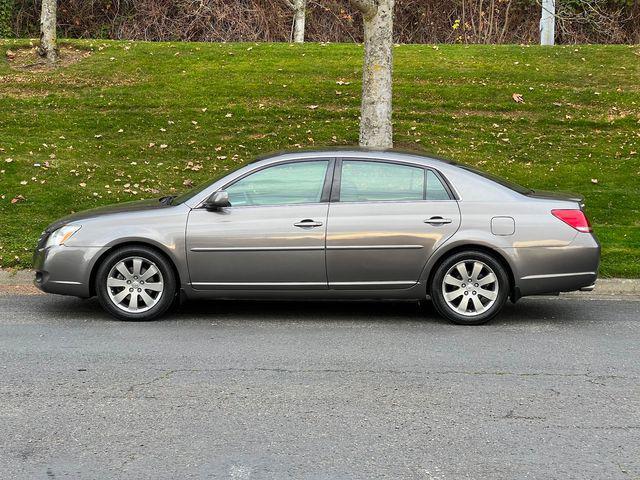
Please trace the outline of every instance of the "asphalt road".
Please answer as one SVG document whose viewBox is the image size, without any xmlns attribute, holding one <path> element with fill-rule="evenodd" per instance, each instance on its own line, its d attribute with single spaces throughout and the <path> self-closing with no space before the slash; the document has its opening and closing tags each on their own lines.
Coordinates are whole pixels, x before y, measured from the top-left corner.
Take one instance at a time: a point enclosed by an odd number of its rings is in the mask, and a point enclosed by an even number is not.
<svg viewBox="0 0 640 480">
<path fill-rule="evenodd" d="M 53 296 L 0 295 L 0 471 L 3 478 L 91 478 L 370 479 L 374 478 L 471 479 L 636 479 L 640 478 L 640 300 L 524 299 L 486 327 L 453 326 L 411 303 L 301 303 L 225 302 L 192 304 L 156 323 L 122 323 L 106 317 L 94 302 Z"/>
</svg>

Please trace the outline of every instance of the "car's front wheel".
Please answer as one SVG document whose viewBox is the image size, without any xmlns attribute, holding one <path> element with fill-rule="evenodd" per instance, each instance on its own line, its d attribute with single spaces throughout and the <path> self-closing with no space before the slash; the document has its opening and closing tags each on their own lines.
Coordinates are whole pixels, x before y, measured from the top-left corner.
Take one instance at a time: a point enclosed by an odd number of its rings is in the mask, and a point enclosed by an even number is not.
<svg viewBox="0 0 640 480">
<path fill-rule="evenodd" d="M 436 310 L 445 317 L 455 323 L 466 325 L 477 325 L 485 323 L 499 313 L 508 298 L 509 290 L 509 280 L 505 268 L 492 256 L 480 251 L 468 251 L 456 253 L 441 263 L 434 274 L 430 288 L 431 297 Z"/>
<path fill-rule="evenodd" d="M 166 312 L 174 301 L 176 292 L 176 280 L 172 267 L 165 258 L 154 250 L 143 246 L 128 246 L 116 250 L 107 256 L 99 267 L 96 276 L 96 291 L 99 302 L 106 311 L 118 319 L 132 321 L 145 321 L 154 319 Z"/>
</svg>

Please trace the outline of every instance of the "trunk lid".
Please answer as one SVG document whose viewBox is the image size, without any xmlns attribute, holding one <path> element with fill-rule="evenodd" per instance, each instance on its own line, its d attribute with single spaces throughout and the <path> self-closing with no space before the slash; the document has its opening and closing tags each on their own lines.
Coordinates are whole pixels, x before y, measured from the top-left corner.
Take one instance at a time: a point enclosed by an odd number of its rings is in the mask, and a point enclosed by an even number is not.
<svg viewBox="0 0 640 480">
<path fill-rule="evenodd" d="M 584 196 L 579 194 L 568 192 L 561 192 L 538 190 L 533 190 L 525 195 L 529 196 L 527 197 L 555 200 L 567 201 L 576 202 L 580 204 L 581 208 L 584 207 Z"/>
</svg>

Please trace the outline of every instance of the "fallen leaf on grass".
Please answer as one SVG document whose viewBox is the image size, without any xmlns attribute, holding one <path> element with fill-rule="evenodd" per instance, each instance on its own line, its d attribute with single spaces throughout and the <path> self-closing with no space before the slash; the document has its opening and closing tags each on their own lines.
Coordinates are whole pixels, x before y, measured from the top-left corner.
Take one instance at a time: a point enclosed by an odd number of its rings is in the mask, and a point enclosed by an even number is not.
<svg viewBox="0 0 640 480">
<path fill-rule="evenodd" d="M 13 198 L 12 197 L 11 204 L 15 204 L 17 203 L 26 200 L 24 199 L 26 198 L 21 195 L 17 195 L 17 196 Z"/>
<path fill-rule="evenodd" d="M 517 93 L 513 93 L 512 96 L 513 100 L 517 103 L 524 103 L 524 100 L 522 94 Z"/>
</svg>

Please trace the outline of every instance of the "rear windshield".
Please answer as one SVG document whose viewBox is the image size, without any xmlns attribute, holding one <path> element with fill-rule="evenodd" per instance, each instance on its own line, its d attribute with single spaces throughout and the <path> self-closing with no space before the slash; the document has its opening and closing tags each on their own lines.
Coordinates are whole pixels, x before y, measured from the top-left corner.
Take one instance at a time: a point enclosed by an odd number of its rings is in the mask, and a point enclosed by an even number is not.
<svg viewBox="0 0 640 480">
<path fill-rule="evenodd" d="M 490 180 L 499 184 L 509 189 L 524 195 L 528 194 L 533 193 L 533 190 L 510 181 L 492 174 L 475 169 L 475 168 L 464 165 L 458 165 L 462 168 L 466 170 Z"/>
</svg>

